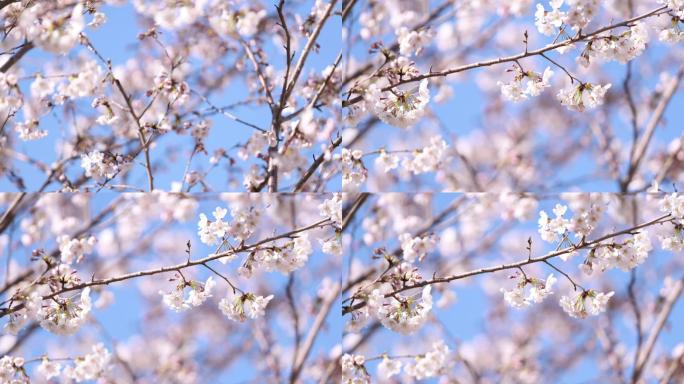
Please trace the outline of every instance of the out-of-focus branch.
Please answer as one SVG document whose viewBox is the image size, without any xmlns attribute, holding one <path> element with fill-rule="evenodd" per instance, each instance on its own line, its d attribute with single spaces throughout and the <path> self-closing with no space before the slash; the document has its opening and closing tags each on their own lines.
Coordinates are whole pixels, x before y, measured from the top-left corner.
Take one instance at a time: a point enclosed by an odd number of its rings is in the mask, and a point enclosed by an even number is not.
<svg viewBox="0 0 684 384">
<path fill-rule="evenodd" d="M 26 195 L 26 192 L 22 192 L 16 195 L 16 196 L 6 211 L 5 211 L 0 219 L 0 235 L 4 232 L 11 223 L 14 217 L 15 217 L 16 211 L 19 205 Z"/>
<path fill-rule="evenodd" d="M 295 359 L 294 368 L 291 373 L 289 382 L 292 384 L 296 383 L 306 360 L 321 329 L 333 305 L 338 298 L 340 294 L 341 285 L 338 283 L 334 291 L 329 293 L 322 303 L 318 313 L 315 318 L 310 330 L 306 337 L 298 354 Z"/>
<path fill-rule="evenodd" d="M 300 179 L 296 184 L 294 188 L 294 192 L 300 192 L 303 190 L 304 186 L 309 179 L 315 172 L 325 160 L 326 156 L 325 154 L 321 154 L 318 158 L 314 158 L 313 162 Z M 342 141 L 342 136 L 337 136 L 328 147 L 326 151 L 331 153 L 340 145 Z"/>
<path fill-rule="evenodd" d="M 660 312 L 657 317 L 649 335 L 639 356 L 632 375 L 631 382 L 635 384 L 638 383 L 641 376 L 648 363 L 656 342 L 666 323 L 670 315 L 675 304 L 679 298 L 684 287 L 684 279 L 680 279 L 673 286 L 666 297 Z"/>
<path fill-rule="evenodd" d="M 653 136 L 655 130 L 662 118 L 667 107 L 679 86 L 681 80 L 684 75 L 684 67 L 681 67 L 676 76 L 666 86 L 662 96 L 651 117 L 641 139 L 635 144 L 634 155 L 631 160 L 625 177 L 621 183 L 621 191 L 626 192 L 638 169 Z"/>
<path fill-rule="evenodd" d="M 0 72 L 5 73 L 15 64 L 27 53 L 34 48 L 34 44 L 31 42 L 26 42 L 0 67 Z M 2 7 L 0 4 L 0 10 Z"/>
<path fill-rule="evenodd" d="M 351 222 L 358 211 L 361 207 L 366 201 L 370 195 L 369 193 L 360 193 L 349 208 L 343 211 L 343 215 L 342 230 L 343 232 Z"/>
</svg>

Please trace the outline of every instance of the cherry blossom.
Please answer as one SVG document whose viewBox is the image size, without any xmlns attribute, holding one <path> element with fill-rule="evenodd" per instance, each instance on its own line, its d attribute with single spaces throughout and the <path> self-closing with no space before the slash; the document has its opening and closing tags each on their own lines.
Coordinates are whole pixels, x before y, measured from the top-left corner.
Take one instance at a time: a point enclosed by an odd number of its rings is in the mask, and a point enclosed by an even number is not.
<svg viewBox="0 0 684 384">
<path fill-rule="evenodd" d="M 560 305 L 566 313 L 572 317 L 583 319 L 590 315 L 594 316 L 598 315 L 606 310 L 609 299 L 614 295 L 613 291 L 605 293 L 591 290 L 581 293 L 573 297 L 563 295 L 560 300 Z"/>
<path fill-rule="evenodd" d="M 608 90 L 611 86 L 611 84 L 601 85 L 595 85 L 587 83 L 587 84 L 572 85 L 568 88 L 564 88 L 558 91 L 557 96 L 558 100 L 569 109 L 572 110 L 583 111 L 588 108 L 591 109 L 603 104 L 605 95 Z"/>
<path fill-rule="evenodd" d="M 249 293 L 235 296 L 231 299 L 227 298 L 222 299 L 219 303 L 219 308 L 223 314 L 233 321 L 244 322 L 247 318 L 254 319 L 264 316 L 266 307 L 273 298 L 273 295 L 265 296 L 259 296 Z"/>
<path fill-rule="evenodd" d="M 418 86 L 419 87 L 401 90 L 397 89 L 388 92 L 384 92 L 375 84 L 371 84 L 367 92 L 366 101 L 369 105 L 371 110 L 383 121 L 395 127 L 406 129 L 412 127 L 423 115 L 427 104 L 430 98 L 427 80 L 422 80 Z"/>
</svg>

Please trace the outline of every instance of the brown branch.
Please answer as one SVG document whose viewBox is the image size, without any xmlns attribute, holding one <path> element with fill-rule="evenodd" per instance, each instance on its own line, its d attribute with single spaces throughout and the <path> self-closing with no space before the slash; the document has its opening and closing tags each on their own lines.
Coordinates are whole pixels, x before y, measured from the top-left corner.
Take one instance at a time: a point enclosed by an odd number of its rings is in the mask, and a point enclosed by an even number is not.
<svg viewBox="0 0 684 384">
<path fill-rule="evenodd" d="M 212 254 L 203 258 L 195 260 L 189 260 L 183 263 L 169 266 L 135 272 L 109 278 L 88 281 L 63 288 L 59 290 L 43 296 L 41 300 L 48 300 L 68 292 L 79 290 L 89 287 L 95 286 L 106 285 L 139 277 L 156 275 L 161 273 L 178 272 L 183 269 L 191 267 L 205 264 L 210 261 L 216 260 L 228 256 L 253 250 L 264 244 L 284 238 L 288 238 L 299 233 L 330 224 L 330 219 L 325 219 L 315 223 L 277 235 L 272 236 L 249 245 L 244 245 L 224 252 Z M 11 314 L 25 307 L 22 303 L 13 307 L 4 309 L 0 313 L 0 318 Z"/>
<path fill-rule="evenodd" d="M 684 75 L 684 66 L 678 72 L 675 78 L 667 84 L 662 96 L 651 117 L 646 128 L 641 140 L 635 144 L 634 155 L 630 164 L 626 175 L 621 184 L 621 189 L 626 192 L 637 171 L 649 145 L 655 130 L 662 118 L 667 107 L 679 86 L 681 80 Z"/>
<path fill-rule="evenodd" d="M 0 72 L 5 73 L 15 64 L 27 53 L 34 48 L 34 44 L 31 42 L 25 42 L 17 52 L 15 52 L 13 56 L 0 67 Z"/>
<path fill-rule="evenodd" d="M 486 67 L 509 62 L 514 62 L 521 59 L 534 56 L 579 42 L 589 40 L 593 37 L 605 32 L 616 28 L 628 26 L 636 21 L 647 18 L 667 9 L 665 5 L 642 15 L 607 26 L 587 34 L 578 33 L 575 37 L 534 50 L 524 52 L 510 56 L 503 57 L 482 61 L 461 66 L 441 71 L 431 71 L 412 78 L 399 81 L 383 88 L 382 91 L 387 91 L 404 84 L 415 82 L 434 77 L 445 77 L 449 75 L 474 69 Z M 363 96 L 358 96 L 342 102 L 343 107 L 350 106 L 363 100 Z"/>
<path fill-rule="evenodd" d="M 652 329 L 637 360 L 632 376 L 631 383 L 638 383 L 641 375 L 648 363 L 656 342 L 666 323 L 671 313 L 675 303 L 676 303 L 680 296 L 684 287 L 684 280 L 681 279 L 675 283 L 665 300 L 661 310 L 656 319 Z"/>
<path fill-rule="evenodd" d="M 369 193 L 360 193 L 349 208 L 343 212 L 342 231 L 344 231 L 351 222 L 358 211 L 361 207 L 366 201 L 370 195 Z"/>
<path fill-rule="evenodd" d="M 340 294 L 341 285 L 337 284 L 335 291 L 330 293 L 328 297 L 324 300 L 318 313 L 315 318 L 310 330 L 303 344 L 299 354 L 295 358 L 296 362 L 290 376 L 290 383 L 292 384 L 296 383 L 306 360 L 321 329 L 327 316 Z"/>
<path fill-rule="evenodd" d="M 518 269 L 524 266 L 540 262 L 544 262 L 550 259 L 598 244 L 601 242 L 618 236 L 632 233 L 637 230 L 653 225 L 667 222 L 673 220 L 668 214 L 639 225 L 603 236 L 591 241 L 587 241 L 557 250 L 538 257 L 528 257 L 523 260 L 507 264 L 477 269 L 444 277 L 436 277 L 432 279 L 421 281 L 411 285 L 407 285 L 385 294 L 385 298 L 391 297 L 401 292 L 434 284 L 441 284 L 473 276 L 500 271 L 512 269 Z M 365 301 L 343 308 L 343 314 L 347 314 L 353 311 L 364 307 L 367 303 Z"/>
<path fill-rule="evenodd" d="M 315 172 L 325 160 L 325 154 L 322 154 L 317 158 L 314 157 L 314 161 L 302 176 L 295 186 L 292 192 L 301 192 L 309 179 Z M 342 142 L 342 138 L 343 137 L 339 136 L 328 146 L 327 151 L 332 153 Z"/>
</svg>

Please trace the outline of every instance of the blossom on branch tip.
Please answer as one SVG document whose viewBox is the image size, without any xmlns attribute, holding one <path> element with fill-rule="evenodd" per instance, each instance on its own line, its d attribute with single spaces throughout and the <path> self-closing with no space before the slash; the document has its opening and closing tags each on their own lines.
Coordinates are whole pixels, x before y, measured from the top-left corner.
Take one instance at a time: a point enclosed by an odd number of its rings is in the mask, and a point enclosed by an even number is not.
<svg viewBox="0 0 684 384">
<path fill-rule="evenodd" d="M 611 84 L 602 85 L 598 85 L 587 83 L 576 85 L 571 85 L 570 87 L 561 89 L 557 94 L 557 98 L 561 104 L 565 106 L 570 110 L 574 110 L 582 112 L 587 108 L 591 109 L 603 104 L 605 95 L 609 88 L 611 88 Z"/>
<path fill-rule="evenodd" d="M 240 295 L 236 295 L 231 299 L 225 298 L 220 301 L 218 306 L 222 313 L 228 317 L 231 320 L 239 322 L 244 322 L 247 318 L 254 319 L 264 316 L 266 307 L 273 297 L 273 295 L 265 296 L 258 296 L 251 293 L 247 293 Z"/>
<path fill-rule="evenodd" d="M 85 171 L 85 175 L 88 177 L 102 178 L 109 179 L 113 178 L 120 170 L 117 158 L 111 155 L 106 155 L 105 153 L 98 151 L 91 151 L 93 152 L 81 155 L 81 165 Z"/>
<path fill-rule="evenodd" d="M 211 275 L 204 283 L 193 281 L 187 282 L 183 281 L 177 285 L 173 291 L 169 292 L 159 291 L 159 294 L 162 295 L 163 301 L 169 308 L 177 312 L 182 312 L 192 307 L 196 307 L 205 302 L 208 298 L 212 297 L 211 293 L 216 284 L 216 283 Z M 190 291 L 187 297 L 185 297 L 185 287 L 191 287 Z"/>
<path fill-rule="evenodd" d="M 431 285 L 426 285 L 422 290 L 420 298 L 394 296 L 387 298 L 376 289 L 370 295 L 368 302 L 371 311 L 378 320 L 387 328 L 405 335 L 412 334 L 425 324 L 432 308 Z"/>
<path fill-rule="evenodd" d="M 377 84 L 371 84 L 366 91 L 365 98 L 366 102 L 379 119 L 388 124 L 396 127 L 406 129 L 411 127 L 417 123 L 419 119 L 423 117 L 425 113 L 425 109 L 430 99 L 427 79 L 422 79 L 417 87 L 410 85 L 404 88 L 396 87 L 387 91 L 382 91 Z"/>
<path fill-rule="evenodd" d="M 513 289 L 509 290 L 502 288 L 499 290 L 503 293 L 505 301 L 513 308 L 520 308 L 527 307 L 534 303 L 541 303 L 545 298 L 553 293 L 552 288 L 557 280 L 552 273 L 550 274 L 545 281 L 534 278 L 527 278 L 524 274 L 519 275 L 520 280 Z M 529 291 L 526 297 L 525 295 L 525 288 L 529 286 Z"/>
<path fill-rule="evenodd" d="M 559 302 L 559 303 L 563 310 L 569 315 L 574 318 L 583 319 L 590 315 L 594 316 L 598 315 L 606 310 L 609 299 L 614 295 L 613 291 L 606 293 L 591 290 L 587 291 L 583 291 L 574 297 L 563 295 Z"/>
<path fill-rule="evenodd" d="M 548 215 L 544 210 L 539 212 L 540 217 L 538 221 L 540 235 L 543 240 L 549 242 L 553 242 L 558 241 L 559 235 L 563 235 L 567 232 L 570 221 L 563 217 L 567 210 L 567 206 L 558 204 L 557 203 L 553 210 L 554 215 L 557 216 L 553 219 L 550 219 Z"/>
<path fill-rule="evenodd" d="M 527 71 L 523 72 L 517 65 L 512 71 L 515 73 L 513 81 L 509 82 L 510 83 L 497 82 L 501 89 L 501 92 L 505 99 L 516 102 L 526 99 L 530 96 L 537 96 L 541 94 L 544 89 L 550 87 L 551 85 L 549 81 L 554 72 L 548 67 L 544 71 L 541 75 L 532 71 Z M 522 80 L 527 79 L 525 87 L 523 87 Z"/>
</svg>

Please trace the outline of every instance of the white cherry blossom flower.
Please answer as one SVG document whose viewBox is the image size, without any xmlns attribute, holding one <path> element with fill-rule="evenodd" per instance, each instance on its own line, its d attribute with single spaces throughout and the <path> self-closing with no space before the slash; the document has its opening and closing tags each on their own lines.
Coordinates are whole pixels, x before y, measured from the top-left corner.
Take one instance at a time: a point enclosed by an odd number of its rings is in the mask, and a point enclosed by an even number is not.
<svg viewBox="0 0 684 384">
<path fill-rule="evenodd" d="M 95 151 L 89 152 L 91 153 L 81 155 L 81 165 L 84 170 L 87 177 L 103 178 L 108 179 L 113 178 L 119 171 L 119 167 L 115 159 L 110 156 L 105 156 L 104 152 Z"/>
<path fill-rule="evenodd" d="M 19 138 L 24 141 L 30 141 L 42 139 L 48 135 L 48 132 L 45 130 L 39 129 L 39 120 L 32 120 L 22 123 L 18 123 L 14 126 L 15 131 L 19 133 Z"/>
<path fill-rule="evenodd" d="M 557 99 L 570 110 L 583 111 L 588 108 L 591 109 L 603 104 L 604 98 L 606 93 L 612 84 L 598 85 L 587 83 L 584 84 L 572 85 L 568 88 L 560 89 L 557 95 Z"/>
<path fill-rule="evenodd" d="M 417 331 L 427 320 L 432 308 L 431 286 L 428 285 L 423 288 L 421 296 L 419 300 L 409 297 L 399 300 L 395 297 L 385 298 L 377 289 L 373 291 L 368 303 L 372 312 L 375 316 L 385 327 L 405 335 L 411 334 Z"/>
<path fill-rule="evenodd" d="M 517 65 L 513 71 L 515 74 L 513 81 L 507 83 L 497 82 L 501 89 L 501 93 L 505 99 L 516 102 L 526 99 L 530 96 L 534 97 L 540 95 L 544 89 L 550 87 L 550 79 L 553 74 L 553 72 L 548 66 L 541 75 L 532 71 L 527 71 L 523 72 Z M 523 86 L 523 80 L 527 80 L 525 86 Z"/>
<path fill-rule="evenodd" d="M 583 319 L 590 315 L 594 316 L 598 315 L 606 310 L 609 299 L 614 295 L 613 291 L 606 293 L 590 290 L 588 291 L 583 291 L 574 297 L 566 296 L 562 296 L 559 303 L 565 312 L 572 317 Z"/>
<path fill-rule="evenodd" d="M 371 378 L 364 365 L 366 359 L 361 355 L 344 354 L 340 360 L 342 375 L 342 384 L 371 384 Z"/>
<path fill-rule="evenodd" d="M 338 226 L 342 224 L 342 194 L 336 192 L 331 198 L 323 200 L 325 201 L 318 205 L 319 213 L 321 217 L 326 218 L 330 218 L 331 221 Z"/>
<path fill-rule="evenodd" d="M 430 43 L 433 36 L 432 31 L 428 29 L 410 30 L 406 27 L 401 27 L 396 32 L 400 54 L 403 56 L 419 55 L 423 49 L 424 46 Z"/>
<path fill-rule="evenodd" d="M 43 358 L 40 364 L 36 370 L 36 372 L 46 380 L 49 380 L 56 377 L 60 376 L 61 372 L 62 366 L 59 362 L 49 360 L 48 358 Z"/>
<path fill-rule="evenodd" d="M 540 235 L 543 240 L 549 242 L 554 242 L 558 240 L 559 236 L 563 235 L 567 232 L 570 221 L 563 217 L 567 210 L 567 206 L 558 204 L 553 208 L 553 211 L 555 218 L 551 220 L 545 211 L 540 211 L 540 217 L 538 221 Z"/>
<path fill-rule="evenodd" d="M 401 372 L 402 364 L 401 360 L 395 359 L 391 359 L 384 355 L 382 361 L 378 365 L 378 376 L 384 380 L 388 380 L 392 377 L 399 374 Z"/>
<path fill-rule="evenodd" d="M 38 312 L 37 316 L 41 319 L 40 324 L 43 328 L 53 333 L 61 335 L 70 335 L 76 332 L 85 322 L 92 307 L 90 296 L 90 288 L 88 287 L 81 291 L 79 304 L 74 303 L 72 299 L 58 299 L 59 303 L 51 301 L 49 306 L 41 308 Z"/>
<path fill-rule="evenodd" d="M 341 239 L 337 237 L 332 238 L 324 241 L 319 239 L 321 246 L 323 252 L 330 255 L 337 256 L 342 256 L 344 250 L 342 246 Z"/>
<path fill-rule="evenodd" d="M 230 228 L 229 223 L 223 220 L 227 213 L 227 209 L 219 207 L 216 207 L 212 214 L 215 220 L 214 221 L 210 221 L 205 214 L 201 213 L 199 222 L 198 223 L 198 234 L 201 242 L 207 245 L 215 245 L 224 237 Z"/>
<path fill-rule="evenodd" d="M 397 155 L 391 154 L 382 149 L 379 156 L 375 159 L 375 165 L 379 168 L 385 173 L 397 168 L 399 164 L 399 159 Z"/>
<path fill-rule="evenodd" d="M 211 275 L 203 284 L 196 281 L 184 282 L 179 283 L 171 292 L 158 291 L 162 297 L 163 303 L 171 309 L 177 312 L 181 312 L 200 305 L 204 303 L 208 298 L 212 297 L 211 293 L 216 284 L 216 283 Z M 185 287 L 191 287 L 187 297 L 185 295 Z"/>
<path fill-rule="evenodd" d="M 260 21 L 265 18 L 267 14 L 266 10 L 262 9 L 257 11 L 250 10 L 246 10 L 240 14 L 238 14 L 238 18 L 236 26 L 238 33 L 244 37 L 249 37 L 253 35 L 257 32 Z"/>
<path fill-rule="evenodd" d="M 403 163 L 404 167 L 409 170 L 414 174 L 418 174 L 436 171 L 445 159 L 447 155 L 448 145 L 440 136 L 435 136 L 430 138 L 429 145 L 421 149 L 413 151 L 413 157 L 409 159 L 405 159 Z"/>
<path fill-rule="evenodd" d="M 413 377 L 418 380 L 421 380 L 446 374 L 455 363 L 455 358 L 446 344 L 441 340 L 433 343 L 432 349 L 423 356 L 416 357 L 415 361 L 407 364 L 404 368 L 404 372 L 408 375 Z"/>
<path fill-rule="evenodd" d="M 222 299 L 219 303 L 219 308 L 223 314 L 227 316 L 231 320 L 239 322 L 244 322 L 247 318 L 254 319 L 264 316 L 266 307 L 274 295 L 265 296 L 258 296 L 251 293 L 246 293 L 241 295 L 235 295 L 232 299 L 226 298 Z"/>
<path fill-rule="evenodd" d="M 529 278 L 521 274 L 519 276 L 520 280 L 513 289 L 508 290 L 503 288 L 500 290 L 504 295 L 505 300 L 512 308 L 520 308 L 527 307 L 534 303 L 541 303 L 545 298 L 553 293 L 552 289 L 557 279 L 551 274 L 547 277 L 546 282 L 535 278 Z M 529 286 L 529 291 L 527 295 L 525 295 L 525 288 Z"/>
<path fill-rule="evenodd" d="M 0 382 L 5 383 L 17 384 L 28 383 L 24 378 L 23 371 L 24 373 L 24 359 L 21 357 L 13 357 L 8 355 L 4 355 L 0 360 Z M 16 378 L 17 374 L 22 378 Z"/>
<path fill-rule="evenodd" d="M 375 84 L 371 84 L 368 89 L 365 98 L 367 103 L 372 111 L 384 122 L 388 124 L 399 128 L 406 129 L 411 127 L 417 123 L 419 119 L 423 117 L 425 109 L 430 99 L 427 79 L 420 80 L 419 87 L 412 86 L 404 89 L 396 87 L 389 91 L 383 91 Z"/>
<path fill-rule="evenodd" d="M 436 235 L 427 235 L 415 237 L 408 233 L 404 233 L 399 236 L 399 242 L 400 240 L 404 261 L 413 262 L 417 259 L 420 261 L 430 252 L 436 247 L 438 239 Z"/>
<path fill-rule="evenodd" d="M 65 376 L 78 382 L 82 382 L 96 379 L 104 375 L 109 368 L 112 355 L 104 346 L 101 342 L 92 347 L 92 352 L 76 359 L 75 359 L 73 367 L 69 366 L 64 369 L 64 374 Z"/>
<path fill-rule="evenodd" d="M 86 254 L 91 253 L 96 243 L 96 239 L 93 235 L 87 238 L 73 239 L 66 235 L 62 235 L 57 240 L 61 256 L 61 261 L 67 264 L 70 264 L 74 262 L 80 262 Z"/>
<path fill-rule="evenodd" d="M 552 9 L 548 12 L 542 4 L 536 4 L 535 20 L 535 24 L 539 32 L 545 35 L 551 35 L 563 24 L 564 20 L 567 16 L 566 12 L 560 11 L 560 8 L 563 4 L 563 0 L 552 0 L 548 2 Z"/>
</svg>

